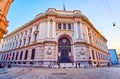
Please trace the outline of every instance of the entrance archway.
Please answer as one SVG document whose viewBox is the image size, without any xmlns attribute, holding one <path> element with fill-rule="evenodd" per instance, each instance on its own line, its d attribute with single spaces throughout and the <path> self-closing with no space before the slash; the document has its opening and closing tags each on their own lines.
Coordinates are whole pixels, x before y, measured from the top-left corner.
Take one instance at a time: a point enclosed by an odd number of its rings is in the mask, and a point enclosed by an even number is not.
<svg viewBox="0 0 120 79">
<path fill-rule="evenodd" d="M 71 63 L 72 62 L 71 57 L 72 57 L 71 54 L 71 44 L 70 40 L 66 37 L 61 37 L 58 41 L 58 62 L 61 63 Z"/>
</svg>

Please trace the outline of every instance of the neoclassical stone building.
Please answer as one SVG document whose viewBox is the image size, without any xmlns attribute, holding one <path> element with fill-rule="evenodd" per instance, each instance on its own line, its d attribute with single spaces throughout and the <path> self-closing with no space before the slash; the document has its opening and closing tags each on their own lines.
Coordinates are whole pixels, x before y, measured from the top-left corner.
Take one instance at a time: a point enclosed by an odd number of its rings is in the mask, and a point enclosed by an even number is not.
<svg viewBox="0 0 120 79">
<path fill-rule="evenodd" d="M 60 64 L 64 63 L 68 63 L 73 65 L 80 63 L 82 67 L 83 66 L 88 66 L 90 63 L 92 66 L 101 65 L 106 65 L 109 61 L 109 57 L 106 38 L 96 29 L 86 16 L 82 15 L 81 11 L 79 10 L 69 11 L 61 10 L 57 10 L 54 8 L 49 8 L 45 13 L 41 13 L 37 15 L 34 19 L 22 26 L 17 29 L 4 37 L 4 40 L 2 45 L 2 49 L 0 54 L 0 58 L 1 62 L 7 62 L 13 64 L 11 65 L 28 66 L 49 66 L 52 64 L 56 64 L 60 63 Z M 10 56 L 10 59 L 8 59 L 8 56 Z"/>
</svg>

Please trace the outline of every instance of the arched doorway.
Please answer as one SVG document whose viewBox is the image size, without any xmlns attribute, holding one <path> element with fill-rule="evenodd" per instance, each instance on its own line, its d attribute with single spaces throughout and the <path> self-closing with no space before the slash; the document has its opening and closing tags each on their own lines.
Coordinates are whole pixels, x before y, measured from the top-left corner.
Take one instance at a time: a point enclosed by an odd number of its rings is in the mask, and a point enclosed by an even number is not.
<svg viewBox="0 0 120 79">
<path fill-rule="evenodd" d="M 71 44 L 70 40 L 66 37 L 61 37 L 58 41 L 58 62 L 61 63 L 71 63 L 72 62 L 71 57 L 72 59 L 71 52 Z"/>
</svg>

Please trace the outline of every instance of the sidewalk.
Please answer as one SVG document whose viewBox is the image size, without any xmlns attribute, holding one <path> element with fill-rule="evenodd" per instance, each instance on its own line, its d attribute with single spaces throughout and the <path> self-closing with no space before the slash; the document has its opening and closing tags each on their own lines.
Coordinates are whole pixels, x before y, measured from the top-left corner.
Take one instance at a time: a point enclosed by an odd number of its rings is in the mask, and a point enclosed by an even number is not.
<svg viewBox="0 0 120 79">
<path fill-rule="evenodd" d="M 7 73 L 8 71 L 8 69 L 6 68 L 0 68 L 0 74 Z"/>
</svg>

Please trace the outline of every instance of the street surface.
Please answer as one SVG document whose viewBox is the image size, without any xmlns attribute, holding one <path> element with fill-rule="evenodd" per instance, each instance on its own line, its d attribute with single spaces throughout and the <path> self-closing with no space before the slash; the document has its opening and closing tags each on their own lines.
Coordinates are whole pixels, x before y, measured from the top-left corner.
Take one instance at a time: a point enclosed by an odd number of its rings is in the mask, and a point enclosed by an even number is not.
<svg viewBox="0 0 120 79">
<path fill-rule="evenodd" d="M 109 67 L 93 68 L 85 68 L 87 69 L 79 68 L 64 68 L 66 69 L 60 68 L 61 69 L 53 68 L 54 69 L 50 68 L 39 68 L 27 67 L 29 68 L 25 67 L 15 67 L 8 69 L 8 71 L 9 72 L 0 74 L 0 79 L 120 79 L 120 65 L 116 65 L 118 66 L 113 66 L 109 68 Z"/>
</svg>

